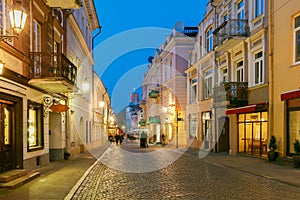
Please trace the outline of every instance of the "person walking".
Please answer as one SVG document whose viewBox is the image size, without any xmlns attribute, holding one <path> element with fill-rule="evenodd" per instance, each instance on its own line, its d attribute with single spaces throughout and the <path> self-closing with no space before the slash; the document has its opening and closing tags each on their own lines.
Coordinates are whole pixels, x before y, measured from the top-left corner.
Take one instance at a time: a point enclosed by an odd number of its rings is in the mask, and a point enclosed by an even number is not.
<svg viewBox="0 0 300 200">
<path fill-rule="evenodd" d="M 163 132 L 162 137 L 162 146 L 165 146 L 165 138 L 166 140 L 165 135 Z"/>
</svg>

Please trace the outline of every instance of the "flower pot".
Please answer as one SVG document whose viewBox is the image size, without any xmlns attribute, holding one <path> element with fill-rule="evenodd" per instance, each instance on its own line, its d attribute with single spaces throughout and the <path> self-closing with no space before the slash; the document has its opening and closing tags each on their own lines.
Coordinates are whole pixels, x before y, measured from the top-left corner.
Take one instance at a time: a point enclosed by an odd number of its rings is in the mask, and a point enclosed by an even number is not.
<svg viewBox="0 0 300 200">
<path fill-rule="evenodd" d="M 276 161 L 278 156 L 278 152 L 274 151 L 269 151 L 268 154 L 268 161 Z"/>
<path fill-rule="evenodd" d="M 300 166 L 300 156 L 293 155 L 295 156 L 293 156 L 294 168 L 299 168 Z"/>
</svg>

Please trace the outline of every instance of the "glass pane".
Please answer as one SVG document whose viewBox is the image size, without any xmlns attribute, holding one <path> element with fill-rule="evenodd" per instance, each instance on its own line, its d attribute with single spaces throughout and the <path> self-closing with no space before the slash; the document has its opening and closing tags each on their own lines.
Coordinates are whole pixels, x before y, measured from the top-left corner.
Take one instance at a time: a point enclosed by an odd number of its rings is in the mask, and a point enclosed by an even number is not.
<svg viewBox="0 0 300 200">
<path fill-rule="evenodd" d="M 29 124 L 28 129 L 28 138 L 29 146 L 36 146 L 37 144 L 37 124 L 36 120 L 37 115 L 36 110 L 32 109 L 29 109 L 29 113 L 28 126 Z"/>
<path fill-rule="evenodd" d="M 295 36 L 296 37 L 295 40 L 295 60 L 296 62 L 300 61 L 300 31 L 296 31 Z"/>
<path fill-rule="evenodd" d="M 296 17 L 295 20 L 295 24 L 294 28 L 296 28 L 300 26 L 300 15 Z"/>
<path fill-rule="evenodd" d="M 238 129 L 239 133 L 238 132 L 239 136 L 239 152 L 245 152 L 245 148 L 246 138 L 243 136 L 245 135 L 244 132 L 244 123 L 239 123 L 238 125 L 239 131 Z"/>
<path fill-rule="evenodd" d="M 246 149 L 247 153 L 252 153 L 253 146 L 252 135 L 252 123 L 246 123 L 246 132 L 245 136 L 246 134 L 245 140 L 246 138 Z"/>
<path fill-rule="evenodd" d="M 239 114 L 238 117 L 238 121 L 240 122 L 244 122 L 245 118 L 245 114 Z"/>
<path fill-rule="evenodd" d="M 294 151 L 293 144 L 295 141 L 295 139 L 300 139 L 299 133 L 300 127 L 300 123 L 298 123 L 300 120 L 300 111 L 291 111 L 293 112 L 289 112 L 290 119 L 289 122 L 289 144 L 290 142 L 289 149 L 290 153 L 295 153 Z"/>
<path fill-rule="evenodd" d="M 262 112 L 262 116 L 261 114 L 262 118 L 261 116 L 261 121 L 267 121 L 268 119 L 268 113 L 266 112 Z"/>
<path fill-rule="evenodd" d="M 266 122 L 262 122 L 262 132 L 261 136 L 262 140 L 262 148 L 261 146 L 262 150 L 262 154 L 266 154 L 267 153 L 268 137 L 267 139 L 268 135 L 268 123 Z"/>
<path fill-rule="evenodd" d="M 4 109 L 4 143 L 5 145 L 9 145 L 11 142 L 10 135 L 10 133 L 11 129 L 10 131 L 11 123 L 10 125 L 11 121 L 11 111 L 8 110 L 6 106 Z"/>
</svg>

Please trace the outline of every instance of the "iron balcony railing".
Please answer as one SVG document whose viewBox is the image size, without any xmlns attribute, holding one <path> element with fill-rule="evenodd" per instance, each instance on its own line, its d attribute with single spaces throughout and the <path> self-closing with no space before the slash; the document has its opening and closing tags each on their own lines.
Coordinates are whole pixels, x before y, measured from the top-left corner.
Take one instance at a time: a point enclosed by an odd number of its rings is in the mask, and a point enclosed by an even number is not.
<svg viewBox="0 0 300 200">
<path fill-rule="evenodd" d="M 234 38 L 243 37 L 243 38 L 248 36 L 249 34 L 249 29 L 248 20 L 236 19 L 229 19 L 221 24 L 220 26 L 215 29 L 213 33 L 214 35 L 214 48 L 218 47 L 219 46 L 225 41 Z"/>
<path fill-rule="evenodd" d="M 30 59 L 31 57 L 32 64 L 29 69 L 29 74 L 30 78 L 63 78 L 70 82 L 73 84 L 76 84 L 77 68 L 66 56 L 62 54 L 52 53 L 35 52 L 31 52 L 30 55 Z"/>
<path fill-rule="evenodd" d="M 231 108 L 235 107 L 244 106 L 248 104 L 248 83 L 246 82 L 228 82 L 214 88 L 214 96 L 213 94 L 214 102 L 217 103 L 223 101 L 227 101 L 227 108 Z"/>
<path fill-rule="evenodd" d="M 148 95 L 150 98 L 155 98 L 159 97 L 160 94 L 158 90 L 151 90 Z"/>
</svg>

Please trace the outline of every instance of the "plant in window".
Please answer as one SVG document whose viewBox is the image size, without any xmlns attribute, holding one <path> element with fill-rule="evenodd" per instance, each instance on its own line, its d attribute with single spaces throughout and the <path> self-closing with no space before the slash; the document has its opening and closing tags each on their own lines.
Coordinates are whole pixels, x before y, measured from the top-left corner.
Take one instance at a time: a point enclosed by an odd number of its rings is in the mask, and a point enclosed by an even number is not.
<svg viewBox="0 0 300 200">
<path fill-rule="evenodd" d="M 296 139 L 294 143 L 293 143 L 295 154 L 293 157 L 294 165 L 294 167 L 298 167 L 296 168 L 300 167 L 300 144 L 299 139 Z"/>
<path fill-rule="evenodd" d="M 276 151 L 278 147 L 277 144 L 275 136 L 274 135 L 272 136 L 271 137 L 269 142 L 269 146 L 268 146 L 270 150 L 268 152 L 268 161 L 276 161 L 278 156 L 278 152 Z"/>
</svg>

